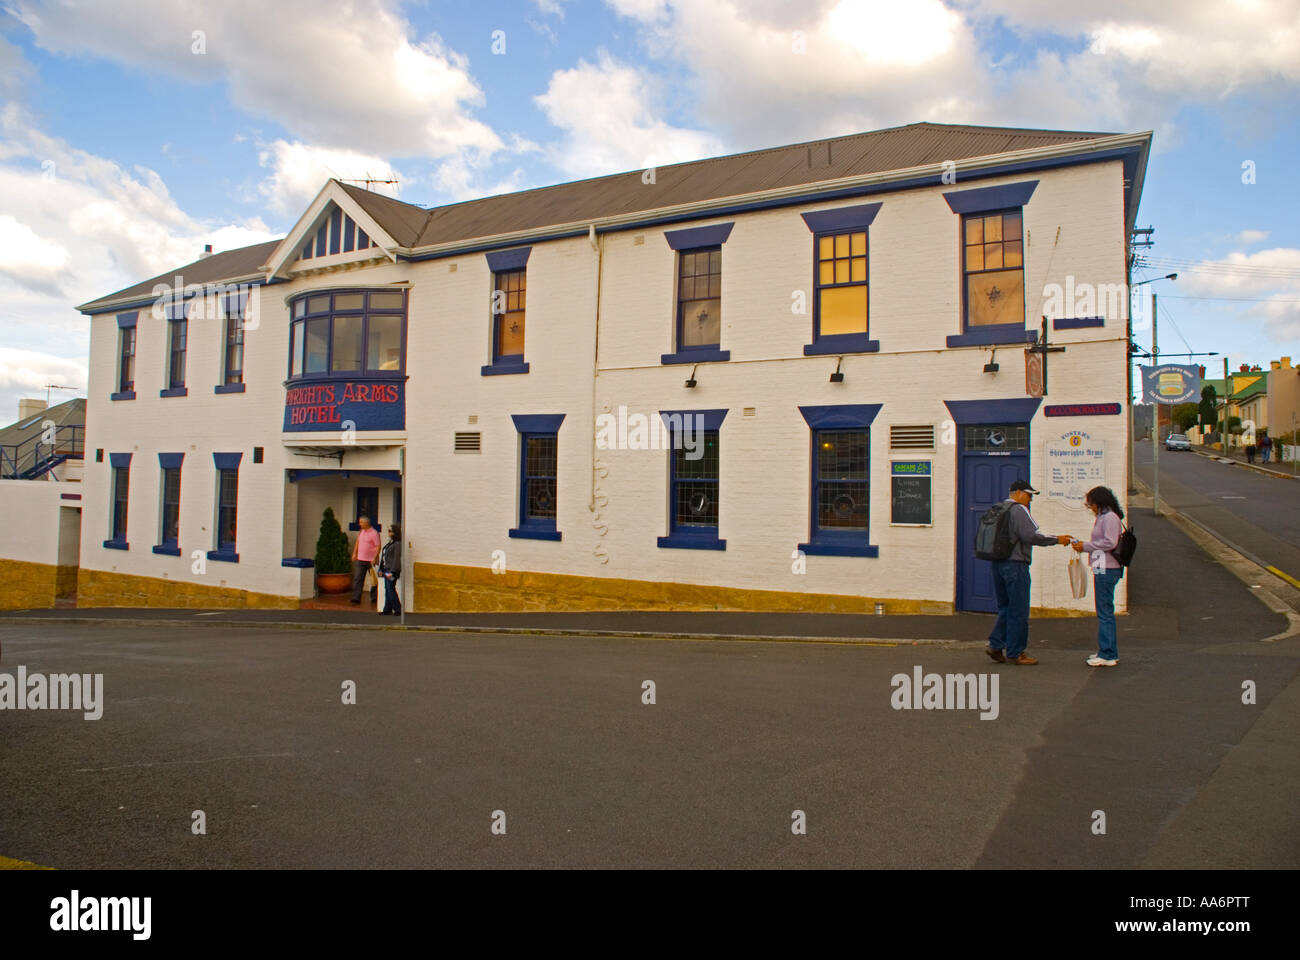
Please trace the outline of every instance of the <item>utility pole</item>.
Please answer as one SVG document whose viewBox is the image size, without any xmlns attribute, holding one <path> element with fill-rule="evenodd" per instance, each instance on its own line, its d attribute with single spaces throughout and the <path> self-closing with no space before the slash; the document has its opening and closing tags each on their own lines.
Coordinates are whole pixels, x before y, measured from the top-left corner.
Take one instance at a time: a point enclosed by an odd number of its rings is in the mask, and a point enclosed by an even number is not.
<svg viewBox="0 0 1300 960">
<path fill-rule="evenodd" d="M 1159 427 L 1159 412 L 1161 405 L 1157 402 L 1153 407 L 1153 470 L 1154 486 L 1153 513 L 1158 516 L 1160 512 L 1159 503 L 1159 450 L 1160 446 Z M 1158 369 L 1159 362 L 1157 324 L 1157 295 L 1154 288 L 1151 295 L 1152 309 L 1152 365 Z"/>
<path fill-rule="evenodd" d="M 1224 387 L 1223 422 L 1221 436 L 1223 456 L 1229 456 L 1228 433 L 1229 405 L 1228 405 L 1231 392 L 1228 368 L 1229 360 L 1225 354 L 1224 361 Z"/>
</svg>

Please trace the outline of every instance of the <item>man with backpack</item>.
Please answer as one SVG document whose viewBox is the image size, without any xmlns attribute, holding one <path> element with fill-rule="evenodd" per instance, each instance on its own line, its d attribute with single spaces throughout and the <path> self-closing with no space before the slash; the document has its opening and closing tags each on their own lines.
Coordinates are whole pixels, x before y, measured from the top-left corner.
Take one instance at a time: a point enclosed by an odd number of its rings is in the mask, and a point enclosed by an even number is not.
<svg viewBox="0 0 1300 960">
<path fill-rule="evenodd" d="M 1039 493 L 1027 481 L 1017 480 L 1011 484 L 1008 500 L 994 506 L 981 518 L 976 543 L 976 556 L 991 560 L 998 615 L 985 652 L 995 661 L 1023 665 L 1036 665 L 1039 660 L 1027 654 L 1030 601 L 1030 567 L 1032 546 L 1038 545 L 1069 544 L 1072 538 L 1068 535 L 1049 536 L 1040 532 L 1029 511 L 1032 496 Z"/>
</svg>

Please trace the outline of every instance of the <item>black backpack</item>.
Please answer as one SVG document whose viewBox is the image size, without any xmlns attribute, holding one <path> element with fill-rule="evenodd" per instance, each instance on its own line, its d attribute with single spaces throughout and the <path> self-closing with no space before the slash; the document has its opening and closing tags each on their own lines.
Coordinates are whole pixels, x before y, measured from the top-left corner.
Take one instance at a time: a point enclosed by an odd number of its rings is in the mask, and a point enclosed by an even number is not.
<svg viewBox="0 0 1300 960">
<path fill-rule="evenodd" d="M 1125 525 L 1121 520 L 1122 531 L 1118 539 L 1117 545 L 1111 554 L 1119 564 L 1125 567 L 1129 566 L 1137 547 L 1137 539 L 1131 526 Z"/>
<path fill-rule="evenodd" d="M 1007 561 L 1011 555 L 1014 545 L 1011 537 L 1010 524 L 1010 510 L 1016 505 L 1014 501 L 1004 501 L 990 507 L 981 517 L 978 524 L 975 540 L 975 556 L 979 559 L 994 561 Z"/>
</svg>

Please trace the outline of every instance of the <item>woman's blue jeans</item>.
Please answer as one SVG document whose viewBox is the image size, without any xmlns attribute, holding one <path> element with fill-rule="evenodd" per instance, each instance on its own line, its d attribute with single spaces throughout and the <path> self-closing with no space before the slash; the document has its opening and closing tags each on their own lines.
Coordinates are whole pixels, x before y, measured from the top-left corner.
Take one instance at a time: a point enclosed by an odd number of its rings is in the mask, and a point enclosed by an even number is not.
<svg viewBox="0 0 1300 960">
<path fill-rule="evenodd" d="M 1094 586 L 1095 608 L 1098 620 L 1098 656 L 1103 659 L 1118 660 L 1116 624 L 1114 609 L 1114 594 L 1116 586 L 1123 574 L 1123 568 L 1119 567 L 1094 574 Z"/>
</svg>

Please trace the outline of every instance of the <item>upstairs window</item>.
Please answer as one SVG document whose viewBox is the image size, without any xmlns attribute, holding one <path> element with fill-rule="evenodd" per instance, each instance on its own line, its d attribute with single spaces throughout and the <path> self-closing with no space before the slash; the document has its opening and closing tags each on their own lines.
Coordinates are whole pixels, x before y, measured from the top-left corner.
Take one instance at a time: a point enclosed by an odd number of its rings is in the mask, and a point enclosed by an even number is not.
<svg viewBox="0 0 1300 960">
<path fill-rule="evenodd" d="M 185 383 L 188 323 L 187 316 L 187 306 L 184 302 L 167 306 L 168 339 L 167 388 L 160 392 L 162 396 L 177 396 L 185 394 Z"/>
<path fill-rule="evenodd" d="M 406 292 L 399 291 L 353 291 L 304 295 L 292 302 L 289 379 L 320 376 L 399 375 L 404 369 L 404 330 L 406 310 Z"/>
<path fill-rule="evenodd" d="M 879 349 L 878 341 L 869 339 L 869 227 L 883 204 L 874 203 L 804 213 L 802 218 L 813 233 L 814 272 L 813 281 L 813 341 L 804 348 L 805 355 L 871 352 Z"/>
<path fill-rule="evenodd" d="M 730 360 L 730 351 L 721 349 L 722 323 L 721 308 L 722 282 L 722 248 L 732 232 L 734 222 L 664 232 L 665 240 L 676 255 L 673 298 L 674 308 L 673 333 L 675 353 L 661 355 L 662 364 L 675 364 Z"/>
<path fill-rule="evenodd" d="M 526 270 L 531 248 L 525 247 L 487 253 L 486 258 L 492 281 L 490 308 L 490 363 L 481 367 L 481 375 L 520 374 L 528 372 L 529 364 L 525 362 Z"/>
<path fill-rule="evenodd" d="M 951 211 L 958 216 L 960 271 L 961 333 L 947 336 L 946 341 L 948 347 L 989 346 L 1000 344 L 1023 344 L 1034 340 L 1034 332 L 1025 329 L 1024 265 L 1026 250 L 1023 212 L 1037 188 L 1038 180 L 945 192 L 942 197 Z"/>
<path fill-rule="evenodd" d="M 243 384 L 244 343 L 244 324 L 248 293 L 228 295 L 225 299 L 225 338 L 223 358 L 223 385 Z"/>
<path fill-rule="evenodd" d="M 495 273 L 493 314 L 494 334 L 493 363 L 522 362 L 524 351 L 524 337 L 526 294 L 526 270 L 522 269 Z"/>
<path fill-rule="evenodd" d="M 134 372 L 137 328 L 134 326 L 122 328 L 120 332 L 120 343 L 119 390 L 123 392 L 134 391 Z"/>
<path fill-rule="evenodd" d="M 134 399 L 134 375 L 137 338 L 137 325 L 138 313 L 134 312 L 117 316 L 119 332 L 117 382 L 117 391 L 112 396 L 113 400 Z"/>
<path fill-rule="evenodd" d="M 965 320 L 968 329 L 996 326 L 1025 326 L 1025 309 L 1022 228 L 1022 214 L 1020 209 L 966 216 L 962 217 Z"/>
<path fill-rule="evenodd" d="M 721 245 L 684 251 L 679 254 L 677 325 L 677 344 L 679 353 L 694 351 L 717 351 L 720 346 L 721 322 Z"/>
</svg>

